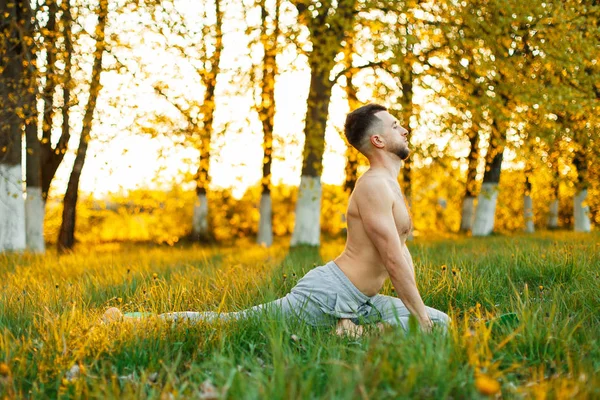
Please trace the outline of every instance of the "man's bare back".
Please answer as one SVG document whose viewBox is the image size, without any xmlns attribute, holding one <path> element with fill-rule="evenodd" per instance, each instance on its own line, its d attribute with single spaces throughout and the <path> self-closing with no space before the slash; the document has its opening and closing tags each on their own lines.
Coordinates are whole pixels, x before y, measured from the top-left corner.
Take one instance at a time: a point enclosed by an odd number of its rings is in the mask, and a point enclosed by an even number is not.
<svg viewBox="0 0 600 400">
<path fill-rule="evenodd" d="M 368 201 L 374 196 L 393 196 L 393 208 L 392 213 L 394 223 L 403 248 L 412 227 L 410 216 L 398 182 L 387 177 L 376 171 L 369 170 L 362 176 L 358 180 L 349 201 L 347 212 L 347 239 L 345 250 L 334 261 L 360 291 L 369 297 L 379 293 L 389 275 L 378 250 L 365 231 L 358 204 L 368 205 Z M 371 185 L 364 184 L 371 180 L 376 180 L 385 183 L 388 188 L 388 193 L 374 193 L 370 191 Z"/>
</svg>

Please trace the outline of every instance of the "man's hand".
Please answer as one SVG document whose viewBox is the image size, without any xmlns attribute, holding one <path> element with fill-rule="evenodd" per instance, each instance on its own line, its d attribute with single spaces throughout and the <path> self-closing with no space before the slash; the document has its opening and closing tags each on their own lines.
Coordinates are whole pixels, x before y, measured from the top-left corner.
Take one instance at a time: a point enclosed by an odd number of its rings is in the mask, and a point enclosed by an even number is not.
<svg viewBox="0 0 600 400">
<path fill-rule="evenodd" d="M 419 321 L 419 324 L 422 331 L 426 333 L 430 333 L 432 331 L 433 327 L 433 323 L 429 317 L 427 319 L 423 321 Z"/>
</svg>

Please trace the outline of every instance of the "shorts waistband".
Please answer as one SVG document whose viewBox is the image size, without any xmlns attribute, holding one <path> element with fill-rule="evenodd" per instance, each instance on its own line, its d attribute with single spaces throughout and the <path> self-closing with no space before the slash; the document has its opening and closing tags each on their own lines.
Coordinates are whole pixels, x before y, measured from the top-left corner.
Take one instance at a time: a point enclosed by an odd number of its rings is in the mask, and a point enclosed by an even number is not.
<svg viewBox="0 0 600 400">
<path fill-rule="evenodd" d="M 348 278 L 345 274 L 334 261 L 331 261 L 326 264 L 326 266 L 346 289 L 351 292 L 353 296 L 363 304 L 368 302 L 373 299 L 374 296 L 370 297 L 361 292 Z"/>
</svg>

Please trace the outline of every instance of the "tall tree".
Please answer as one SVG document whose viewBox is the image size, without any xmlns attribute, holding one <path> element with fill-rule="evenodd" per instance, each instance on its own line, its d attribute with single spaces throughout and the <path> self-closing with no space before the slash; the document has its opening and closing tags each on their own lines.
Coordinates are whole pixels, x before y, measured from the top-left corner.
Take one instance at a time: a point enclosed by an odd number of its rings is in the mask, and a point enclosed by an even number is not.
<svg viewBox="0 0 600 400">
<path fill-rule="evenodd" d="M 102 61 L 106 45 L 105 36 L 105 31 L 108 15 L 108 0 L 100 0 L 97 12 L 98 20 L 95 31 L 95 48 L 91 79 L 89 89 L 89 96 L 84 115 L 79 143 L 72 171 L 71 172 L 63 203 L 62 223 L 61 224 L 57 245 L 59 252 L 63 252 L 73 248 L 75 240 L 74 236 L 76 223 L 76 208 L 77 204 L 80 179 L 84 164 L 89 142 L 91 138 L 91 132 L 94 114 L 98 97 L 101 89 L 100 79 L 102 71 Z"/>
<path fill-rule="evenodd" d="M 261 185 L 260 216 L 257 243 L 271 246 L 273 241 L 271 185 L 271 172 L 274 122 L 276 109 L 275 98 L 275 82 L 278 72 L 276 57 L 278 52 L 279 24 L 279 18 L 280 0 L 275 1 L 274 10 L 269 12 L 265 0 L 261 0 L 260 4 L 261 10 L 261 18 L 260 41 L 264 52 L 262 62 L 262 78 L 259 82 L 260 90 L 260 103 L 258 107 L 258 113 L 262 124 L 263 134 L 263 163 Z"/>
<path fill-rule="evenodd" d="M 464 84 L 472 89 L 466 89 L 469 93 L 465 99 L 465 104 L 467 108 L 464 113 L 467 117 L 468 121 L 467 135 L 469 146 L 467 157 L 467 166 L 465 186 L 461 209 L 461 216 L 460 231 L 465 233 L 472 230 L 475 216 L 475 201 L 477 194 L 477 183 L 476 179 L 479 160 L 479 152 L 480 136 L 482 133 L 484 121 L 483 115 L 486 109 L 485 99 L 481 85 L 477 83 L 477 74 L 471 69 L 474 64 L 473 60 L 469 60 L 467 67 L 467 75 Z"/>
<path fill-rule="evenodd" d="M 0 0 L 0 71 L 0 251 L 13 250 L 24 250 L 26 245 L 25 226 L 25 210 L 22 186 L 22 139 L 24 116 L 23 108 L 25 96 L 23 83 L 25 76 L 24 58 L 26 51 L 26 45 L 23 39 L 24 24 L 28 17 L 26 2 L 19 0 Z"/>
<path fill-rule="evenodd" d="M 525 173 L 526 174 L 524 200 L 524 212 L 525 228 L 525 232 L 530 233 L 535 232 L 534 218 L 533 201 L 531 193 L 532 187 L 530 180 L 532 173 L 532 171 L 528 166 Z"/>
<path fill-rule="evenodd" d="M 487 236 L 493 232 L 495 220 L 495 213 L 499 191 L 499 185 L 503 155 L 505 147 L 504 143 L 506 132 L 506 125 L 501 125 L 496 118 L 493 123 L 493 127 L 486 156 L 485 170 L 482 184 L 480 192 L 478 196 L 478 200 L 472 232 L 473 236 Z"/>
<path fill-rule="evenodd" d="M 26 43 L 24 65 L 26 64 L 24 84 L 26 104 L 24 108 L 25 120 L 26 148 L 26 190 L 27 194 L 25 203 L 26 231 L 26 244 L 29 251 L 40 253 L 45 252 L 44 231 L 44 202 L 42 196 L 41 181 L 41 151 L 38 136 L 38 116 L 37 105 L 38 83 L 37 52 L 37 44 L 35 40 L 35 30 L 33 14 L 29 4 L 26 4 L 28 17 L 25 21 L 25 28 L 23 32 Z"/>
<path fill-rule="evenodd" d="M 215 49 L 207 64 L 211 66 L 210 70 L 206 71 L 205 80 L 205 94 L 202 106 L 203 124 L 202 131 L 200 137 L 200 157 L 197 175 L 197 184 L 196 191 L 197 197 L 194 209 L 193 224 L 192 234 L 200 240 L 206 240 L 211 238 L 211 234 L 208 221 L 209 215 L 209 206 L 207 196 L 207 191 L 210 180 L 209 176 L 210 154 L 211 139 L 214 131 L 214 113 L 216 108 L 215 93 L 220 66 L 221 55 L 223 47 L 222 40 L 222 22 L 223 16 L 221 8 L 221 0 L 215 0 L 215 14 L 216 18 L 215 29 Z"/>
<path fill-rule="evenodd" d="M 346 98 L 350 112 L 360 107 L 363 104 L 358 100 L 357 89 L 353 82 L 353 78 L 358 69 L 353 66 L 353 57 L 355 50 L 354 42 L 355 38 L 355 33 L 352 29 L 346 38 L 346 43 L 344 47 L 344 63 L 346 84 L 345 89 Z M 360 160 L 364 158 L 357 149 L 348 143 L 345 133 L 341 132 L 342 139 L 346 146 L 345 156 L 346 160 L 345 167 L 344 191 L 350 196 L 355 187 L 358 177 L 358 168 L 360 164 Z M 341 220 L 343 224 L 347 224 L 347 217 L 344 212 L 341 216 Z M 347 234 L 347 228 L 344 228 L 344 234 Z"/>
<path fill-rule="evenodd" d="M 574 230 L 577 232 L 591 232 L 590 208 L 586 201 L 588 194 L 588 167 L 587 150 L 578 146 L 575 151 L 573 162 L 577 172 L 577 178 L 575 186 L 576 190 L 576 193 L 573 199 Z"/>
<path fill-rule="evenodd" d="M 476 195 L 476 183 L 477 166 L 479 158 L 479 148 L 480 126 L 477 122 L 476 118 L 473 114 L 468 133 L 469 145 L 469 152 L 467 156 L 467 170 L 465 186 L 465 192 L 462 203 L 461 212 L 461 217 L 460 232 L 468 232 L 472 230 L 474 218 L 474 203 Z"/>
<path fill-rule="evenodd" d="M 48 21 L 46 27 L 43 31 L 44 47 L 46 55 L 45 76 L 45 83 L 42 94 L 43 108 L 41 117 L 42 121 L 42 136 L 40 141 L 41 161 L 41 181 L 42 199 L 46 202 L 49 190 L 57 170 L 65 156 L 70 138 L 70 118 L 69 111 L 71 104 L 72 72 L 73 42 L 71 5 L 70 0 L 62 0 L 59 8 L 56 4 L 56 0 L 49 0 Z M 61 133 L 58 140 L 53 143 L 52 134 L 54 123 L 54 117 L 57 107 L 54 97 L 56 89 L 62 86 L 62 103 L 60 107 L 62 118 Z M 63 66 L 61 75 L 57 70 L 57 59 L 61 61 Z M 56 24 L 57 14 L 57 8 L 61 10 L 59 24 Z"/>
<path fill-rule="evenodd" d="M 552 189 L 552 196 L 551 201 L 549 205 L 548 216 L 546 227 L 550 230 L 557 229 L 559 228 L 559 199 L 560 193 L 559 189 L 560 185 L 559 184 L 560 174 L 558 164 L 558 156 L 557 151 L 551 151 L 549 159 L 549 163 L 551 171 L 552 180 L 550 184 Z"/>
<path fill-rule="evenodd" d="M 295 224 L 291 242 L 292 246 L 306 244 L 315 246 L 320 244 L 320 215 L 322 191 L 320 179 L 323 167 L 322 161 L 325 145 L 325 131 L 329 113 L 329 105 L 332 88 L 335 82 L 329 79 L 335 63 L 335 58 L 342 48 L 341 43 L 347 32 L 351 27 L 355 12 L 356 0 L 338 0 L 337 5 L 331 0 L 318 1 L 310 0 L 297 0 L 293 1 L 298 13 L 298 20 L 308 28 L 312 49 L 307 56 L 311 75 L 304 129 L 305 135 L 301 180 L 295 212 Z"/>
<path fill-rule="evenodd" d="M 346 45 L 344 48 L 344 66 L 346 70 L 345 76 L 346 82 L 345 90 L 350 112 L 358 108 L 362 105 L 358 99 L 356 86 L 354 85 L 352 80 L 356 71 L 353 67 L 353 55 L 355 50 L 354 43 L 354 32 L 351 32 L 346 39 Z M 346 145 L 346 156 L 345 175 L 344 190 L 349 194 L 354 190 L 358 176 L 358 169 L 360 153 L 352 146 L 348 143 L 344 135 L 342 135 Z"/>
<path fill-rule="evenodd" d="M 153 29 L 158 31 L 163 37 L 168 48 L 179 56 L 181 61 L 191 67 L 204 90 L 202 100 L 199 102 L 177 93 L 164 82 L 157 82 L 154 87 L 157 93 L 167 100 L 172 106 L 176 108 L 186 122 L 188 142 L 193 143 L 199 151 L 199 159 L 196 177 L 196 200 L 194 206 L 192 224 L 192 239 L 200 242 L 213 241 L 213 236 L 209 221 L 210 207 L 207 196 L 210 180 L 211 141 L 215 132 L 214 121 L 216 106 L 216 91 L 218 78 L 221 70 L 221 57 L 223 50 L 223 0 L 214 0 L 214 20 L 211 24 L 212 16 L 208 14 L 211 3 L 202 2 L 203 18 L 199 25 L 193 25 L 187 22 L 185 14 L 180 13 L 175 2 L 159 2 L 157 7 L 151 8 L 150 12 L 153 19 Z M 189 46 L 181 45 L 182 38 Z"/>
<path fill-rule="evenodd" d="M 409 62 L 404 67 L 400 75 L 401 89 L 402 90 L 401 105 L 402 122 L 406 129 L 410 130 L 410 120 L 414 113 L 413 98 L 414 79 L 413 64 Z M 402 171 L 403 189 L 403 193 L 408 209 L 412 211 L 412 172 L 413 156 L 405 159 Z M 412 228 L 409 234 L 409 239 L 413 240 L 413 231 Z M 408 136 L 409 146 L 411 146 L 411 141 L 412 137 L 411 135 Z"/>
</svg>

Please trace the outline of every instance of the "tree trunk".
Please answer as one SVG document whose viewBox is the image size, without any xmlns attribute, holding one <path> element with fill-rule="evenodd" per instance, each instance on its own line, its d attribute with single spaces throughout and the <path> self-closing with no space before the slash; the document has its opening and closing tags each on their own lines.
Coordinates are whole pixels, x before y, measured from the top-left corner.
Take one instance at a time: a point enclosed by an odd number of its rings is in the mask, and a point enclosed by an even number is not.
<svg viewBox="0 0 600 400">
<path fill-rule="evenodd" d="M 277 42 L 279 35 L 279 1 L 275 2 L 274 18 L 272 24 L 272 33 L 270 33 L 267 18 L 268 13 L 265 0 L 261 0 L 262 13 L 261 40 L 264 51 L 264 56 L 262 65 L 261 96 L 261 104 L 259 108 L 259 114 L 263 129 L 263 168 L 261 184 L 262 190 L 260 204 L 260 216 L 257 243 L 267 246 L 271 246 L 273 241 L 272 220 L 271 177 L 272 151 L 275 110 L 275 80 L 278 72 L 276 60 L 277 50 Z"/>
<path fill-rule="evenodd" d="M 350 34 L 347 39 L 347 43 L 345 51 L 345 67 L 348 71 L 346 74 L 346 91 L 347 99 L 350 111 L 356 110 L 362 104 L 358 101 L 356 88 L 352 82 L 353 73 L 352 66 L 352 56 L 354 52 L 354 38 Z M 345 176 L 344 189 L 349 195 L 354 189 L 358 176 L 358 166 L 359 152 L 345 140 L 346 144 L 346 155 Z M 341 135 L 345 138 L 345 135 Z"/>
<path fill-rule="evenodd" d="M 210 206 L 207 199 L 207 192 L 210 182 L 210 177 L 209 173 L 211 141 L 214 130 L 214 113 L 216 108 L 215 95 L 215 91 L 220 68 L 220 61 L 223 48 L 222 36 L 222 21 L 221 0 L 215 1 L 215 9 L 216 21 L 215 26 L 216 32 L 215 37 L 216 41 L 215 46 L 215 50 L 211 57 L 210 61 L 211 69 L 205 72 L 204 82 L 206 86 L 205 94 L 202 105 L 203 125 L 201 137 L 199 166 L 197 175 L 196 188 L 197 199 L 194 207 L 192 229 L 192 238 L 197 241 L 202 242 L 209 242 L 214 239 L 209 221 L 209 214 Z"/>
<path fill-rule="evenodd" d="M 479 141 L 479 127 L 476 123 L 471 129 L 469 134 L 470 150 L 467 158 L 468 162 L 468 166 L 465 189 L 465 193 L 462 205 L 461 219 L 460 232 L 467 232 L 472 230 L 474 219 L 474 206 L 477 166 L 479 155 L 478 151 Z"/>
<path fill-rule="evenodd" d="M 320 244 L 320 216 L 322 192 L 321 184 L 319 176 L 302 175 L 298 195 L 296 206 L 296 221 L 290 245 L 294 246 L 303 244 L 317 246 Z"/>
<path fill-rule="evenodd" d="M 22 26 L 22 21 L 26 19 L 23 2 L 17 1 L 9 4 L 3 0 L 0 4 L 0 47 L 3 53 L 0 59 L 0 251 L 20 251 L 26 248 L 25 223 L 25 210 L 22 186 L 22 140 L 23 116 L 20 110 L 23 105 L 20 100 L 24 98 L 23 85 L 24 76 L 23 59 L 25 47 L 19 34 L 19 30 Z"/>
<path fill-rule="evenodd" d="M 558 156 L 556 155 L 555 157 L 551 157 L 552 178 L 551 185 L 553 192 L 553 198 L 550 203 L 549 208 L 549 213 L 547 223 L 547 229 L 551 230 L 559 228 L 559 178 L 560 176 L 558 166 Z"/>
<path fill-rule="evenodd" d="M 37 117 L 35 120 L 26 125 L 26 141 L 27 145 L 26 168 L 27 195 L 25 204 L 26 212 L 26 239 L 27 249 L 33 252 L 41 253 L 45 253 L 44 230 L 44 226 L 45 204 L 42 196 L 41 179 L 40 143 L 37 134 Z"/>
<path fill-rule="evenodd" d="M 499 130 L 496 121 L 494 121 L 494 128 L 490 136 L 490 142 L 486 159 L 486 166 L 480 193 L 478 197 L 478 201 L 472 233 L 473 236 L 488 236 L 493 232 L 495 219 L 495 213 L 498 194 L 498 189 L 503 157 L 505 130 Z"/>
<path fill-rule="evenodd" d="M 46 53 L 46 60 L 45 83 L 42 94 L 43 106 L 42 131 L 42 138 L 45 144 L 49 144 L 51 140 L 54 112 L 54 96 L 57 84 L 56 67 L 57 45 L 58 31 L 56 25 L 56 19 L 58 8 L 57 0 L 49 0 L 45 3 L 48 4 L 48 21 L 44 30 L 44 49 Z"/>
<path fill-rule="evenodd" d="M 328 115 L 331 91 L 334 83 L 328 79 L 332 69 L 335 64 L 334 59 L 341 47 L 341 42 L 352 25 L 354 16 L 355 0 L 338 0 L 337 9 L 321 5 L 316 16 L 307 8 L 303 2 L 296 2 L 299 12 L 307 22 L 311 37 L 313 48 L 309 55 L 309 63 L 311 71 L 311 79 L 307 104 L 307 112 L 305 120 L 305 141 L 304 145 L 302 173 L 295 213 L 295 224 L 290 246 L 306 244 L 316 246 L 320 244 L 320 226 L 321 186 L 320 177 L 323 169 L 322 160 L 325 143 L 325 132 Z"/>
<path fill-rule="evenodd" d="M 196 197 L 196 202 L 194 205 L 192 225 L 192 233 L 194 240 L 202 242 L 210 242 L 212 239 L 210 235 L 208 213 L 209 207 L 205 188 L 197 188 Z"/>
<path fill-rule="evenodd" d="M 548 218 L 547 227 L 550 230 L 554 230 L 559 228 L 559 200 L 560 199 L 556 198 L 550 202 L 549 209 L 549 214 Z"/>
<path fill-rule="evenodd" d="M 405 129 L 410 130 L 410 119 L 413 114 L 413 78 L 412 65 L 409 65 L 401 76 L 402 94 L 402 122 L 405 126 Z M 409 213 L 412 214 L 412 178 L 411 174 L 412 162 L 412 155 L 404 161 L 404 167 L 402 171 L 403 175 L 403 181 L 404 185 L 403 192 L 408 210 Z M 413 225 L 407 238 L 409 240 L 414 239 L 413 231 L 415 230 Z M 410 143 L 413 136 L 409 134 L 407 138 L 409 142 L 409 149 L 413 150 Z"/>
<path fill-rule="evenodd" d="M 37 80 L 36 50 L 34 43 L 34 28 L 31 24 L 26 22 L 25 34 L 29 43 L 26 47 L 26 60 L 27 64 L 25 84 L 26 92 L 25 123 L 26 145 L 26 182 L 27 192 L 25 204 L 26 238 L 27 250 L 36 253 L 45 253 L 44 232 L 44 202 L 42 198 L 41 179 L 41 157 L 40 142 L 38 138 L 38 125 L 37 102 L 38 87 Z M 31 17 L 31 11 L 28 6 L 28 13 Z M 29 17 L 26 21 L 32 21 Z"/>
<path fill-rule="evenodd" d="M 322 171 L 322 158 L 324 151 L 324 136 L 328 114 L 328 110 L 332 84 L 328 78 L 328 74 L 320 74 L 313 72 L 312 74 L 308 100 L 308 111 L 305 130 L 306 134 L 304 149 L 304 157 L 301 180 L 296 207 L 295 225 L 291 241 L 292 246 L 303 244 L 318 246 L 320 242 L 320 228 L 321 186 L 320 178 Z"/>
<path fill-rule="evenodd" d="M 574 231 L 579 232 L 591 232 L 591 222 L 589 214 L 590 212 L 589 206 L 586 202 L 588 192 L 587 188 L 583 188 L 578 190 L 575 196 L 573 201 L 574 219 Z"/>
<path fill-rule="evenodd" d="M 76 209 L 78 194 L 79 182 L 84 164 L 92 127 L 94 113 L 98 96 L 101 88 L 100 82 L 100 78 L 102 70 L 102 62 L 105 45 L 105 29 L 107 20 L 108 6 L 108 0 L 99 0 L 98 23 L 95 31 L 97 35 L 94 56 L 94 61 L 89 92 L 89 97 L 82 123 L 82 130 L 74 164 L 68 184 L 63 204 L 63 209 L 62 220 L 57 245 L 59 252 L 64 252 L 73 248 L 74 244 L 74 235 L 76 224 Z"/>
<path fill-rule="evenodd" d="M 268 247 L 272 245 L 273 241 L 272 216 L 272 201 L 270 192 L 264 192 L 261 194 L 260 207 L 259 211 L 260 215 L 259 226 L 257 238 L 257 243 Z"/>
<path fill-rule="evenodd" d="M 532 186 L 529 180 L 529 173 L 527 173 L 525 185 L 524 204 L 524 214 L 525 228 L 525 232 L 530 233 L 534 233 L 535 231 L 534 221 L 533 202 L 531 195 L 531 190 Z"/>
<path fill-rule="evenodd" d="M 588 176 L 587 157 L 584 149 L 577 149 L 574 156 L 573 162 L 578 174 L 576 185 L 576 194 L 573 201 L 574 223 L 574 231 L 579 232 L 590 232 L 591 228 L 590 211 L 589 206 L 586 201 L 587 195 Z"/>
<path fill-rule="evenodd" d="M 62 132 L 57 144 L 53 147 L 51 141 L 51 132 L 54 109 L 53 95 L 58 80 L 55 69 L 56 47 L 55 40 L 59 30 L 55 30 L 56 34 L 51 32 L 44 38 L 47 42 L 47 60 L 46 83 L 43 96 L 44 106 L 41 147 L 41 188 L 43 201 L 46 202 L 50 186 L 55 174 L 65 155 L 70 137 L 69 116 L 70 96 L 72 59 L 73 51 L 71 25 L 72 21 L 69 0 L 64 0 L 61 4 L 62 14 L 61 19 L 62 35 L 64 46 L 63 58 L 64 64 L 64 74 L 60 80 L 63 90 L 62 121 Z"/>
</svg>

